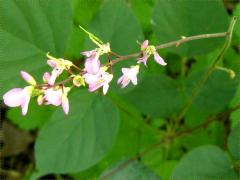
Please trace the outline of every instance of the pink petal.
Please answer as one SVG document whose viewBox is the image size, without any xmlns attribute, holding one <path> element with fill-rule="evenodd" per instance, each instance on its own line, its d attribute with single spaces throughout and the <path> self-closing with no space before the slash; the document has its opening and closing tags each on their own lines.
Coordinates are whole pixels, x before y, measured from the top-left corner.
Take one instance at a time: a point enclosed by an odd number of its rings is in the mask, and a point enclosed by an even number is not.
<svg viewBox="0 0 240 180">
<path fill-rule="evenodd" d="M 50 104 L 57 106 L 61 105 L 62 99 L 62 94 L 61 90 L 57 90 L 49 89 L 45 91 L 45 94 L 44 99 L 46 99 L 47 103 Z"/>
<path fill-rule="evenodd" d="M 149 57 L 149 55 L 144 55 L 143 57 L 136 59 L 138 60 L 137 63 L 144 63 L 145 66 L 147 66 L 147 61 Z"/>
<path fill-rule="evenodd" d="M 23 79 L 27 82 L 32 85 L 36 85 L 36 82 L 34 78 L 28 73 L 24 71 L 22 71 L 20 72 Z"/>
<path fill-rule="evenodd" d="M 46 72 L 45 72 L 43 76 L 43 81 L 48 83 L 49 82 L 51 77 L 50 73 Z"/>
<path fill-rule="evenodd" d="M 62 95 L 62 107 L 65 114 L 68 114 L 69 112 L 69 101 L 66 95 L 64 95 L 66 94 Z"/>
<path fill-rule="evenodd" d="M 149 42 L 147 41 L 149 40 L 145 40 L 141 45 L 141 49 L 146 49 L 148 45 Z"/>
<path fill-rule="evenodd" d="M 122 80 L 123 82 L 124 75 L 123 75 L 118 79 L 117 84 L 121 84 Z"/>
<path fill-rule="evenodd" d="M 130 68 L 123 68 L 121 69 L 123 74 L 126 75 L 130 72 Z"/>
<path fill-rule="evenodd" d="M 47 64 L 51 67 L 53 68 L 57 68 L 57 63 L 53 60 L 47 60 Z"/>
<path fill-rule="evenodd" d="M 81 52 L 81 54 L 87 57 L 95 56 L 96 54 L 96 50 L 89 50 L 91 51 L 87 51 Z"/>
<path fill-rule="evenodd" d="M 90 58 L 88 59 L 86 59 L 85 66 L 86 71 L 91 74 L 97 74 L 99 72 L 100 68 L 101 64 L 100 66 L 100 62 L 97 58 L 97 60 Z"/>
<path fill-rule="evenodd" d="M 161 58 L 157 52 L 155 52 L 154 55 L 154 60 L 159 64 L 163 66 L 167 65 L 167 63 Z"/>
<path fill-rule="evenodd" d="M 16 107 L 21 105 L 24 97 L 23 90 L 22 88 L 15 88 L 11 90 L 10 90 L 6 93 L 4 94 L 3 99 L 4 102 L 7 106 L 12 107 Z"/>
<path fill-rule="evenodd" d="M 124 88 L 130 83 L 130 79 L 129 79 L 125 77 L 122 82 L 121 84 L 123 85 L 120 87 Z"/>
<path fill-rule="evenodd" d="M 88 84 L 92 84 L 99 80 L 100 78 L 100 76 L 99 75 L 95 75 L 87 73 L 83 75 L 83 77 L 86 83 Z"/>
<path fill-rule="evenodd" d="M 92 92 L 98 89 L 104 85 L 104 82 L 100 83 L 89 84 L 89 89 L 87 89 L 91 92 Z"/>
<path fill-rule="evenodd" d="M 54 85 L 55 82 L 58 75 L 58 72 L 54 70 L 53 70 L 49 80 L 48 81 L 49 86 L 50 85 Z"/>
<path fill-rule="evenodd" d="M 30 97 L 27 93 L 24 95 L 24 99 L 21 105 L 22 111 L 22 115 L 26 115 L 28 110 L 28 106 L 30 101 Z"/>
</svg>

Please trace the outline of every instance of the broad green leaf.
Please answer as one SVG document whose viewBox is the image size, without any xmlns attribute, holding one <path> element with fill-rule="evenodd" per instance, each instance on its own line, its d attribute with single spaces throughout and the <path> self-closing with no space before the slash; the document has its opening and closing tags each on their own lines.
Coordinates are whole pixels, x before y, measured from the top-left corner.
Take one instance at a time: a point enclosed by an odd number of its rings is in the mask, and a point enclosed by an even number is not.
<svg viewBox="0 0 240 180">
<path fill-rule="evenodd" d="M 114 167 L 104 172 L 100 178 L 108 180 L 120 180 L 124 179 L 135 180 L 144 180 L 148 179 L 155 180 L 160 180 L 160 177 L 158 176 L 148 168 L 142 164 L 138 162 L 135 161 L 128 163 L 125 161 L 118 164 Z M 121 169 L 119 171 L 115 170 L 119 168 Z M 120 168 L 121 167 L 122 167 L 124 168 Z"/>
<path fill-rule="evenodd" d="M 99 38 L 104 42 L 110 42 L 111 50 L 121 55 L 125 55 L 138 52 L 140 50 L 140 46 L 135 41 L 143 41 L 143 35 L 139 24 L 133 14 L 128 7 L 123 1 L 114 2 L 113 0 L 109 2 L 105 2 L 99 10 L 94 17 L 87 30 L 95 35 Z M 117 77 L 118 79 L 122 73 L 121 68 L 136 64 L 136 59 L 129 59 L 114 65 L 113 69 L 114 73 L 114 79 L 111 86 L 116 88 L 114 89 L 119 89 L 116 84 Z M 88 39 L 85 46 L 85 50 L 89 50 L 97 47 L 95 45 L 91 40 Z M 101 57 L 101 64 L 105 63 L 106 57 Z M 122 89 L 118 91 L 122 91 Z"/>
<path fill-rule="evenodd" d="M 229 160 L 224 151 L 223 151 L 219 148 L 217 146 L 213 146 L 207 145 L 209 146 L 202 146 L 195 149 L 191 151 L 182 158 L 180 162 L 176 167 L 173 172 L 172 177 L 173 180 L 176 179 L 183 179 L 187 180 L 200 179 L 210 179 L 212 180 L 217 179 L 215 180 L 224 179 L 237 179 L 237 175 L 235 173 Z"/>
<path fill-rule="evenodd" d="M 72 25 L 71 8 L 69 1 L 67 0 L 57 1 L 59 0 L 27 1 L 7 0 L 9 1 L 1 1 L 0 4 L 1 29 L 0 38 L 1 56 L 0 61 L 1 65 L 1 69 L 4 69 L 4 74 L 1 74 L 1 83 L 5 85 L 1 87 L 1 94 L 10 88 L 15 87 L 23 82 L 19 76 L 19 70 L 25 70 L 40 75 L 37 71 L 42 73 L 44 67 L 46 67 L 46 53 L 49 52 L 55 56 L 59 56 L 63 55 L 70 30 Z"/>
<path fill-rule="evenodd" d="M 127 101 L 133 105 L 141 112 L 146 115 L 149 115 L 153 117 L 168 117 L 177 113 L 180 109 L 182 105 L 183 99 L 182 94 L 180 90 L 175 81 L 164 75 L 151 75 L 144 77 L 140 83 L 130 92 L 122 96 L 127 100 L 125 101 Z"/>
<path fill-rule="evenodd" d="M 78 173 L 73 174 L 74 179 L 97 179 L 103 172 L 107 168 L 113 164 L 117 163 L 121 159 L 134 157 L 139 151 L 143 150 L 147 146 L 149 146 L 149 144 L 156 143 L 158 140 L 155 133 L 150 130 L 146 123 L 144 123 L 142 119 L 139 119 L 131 115 L 132 111 L 131 113 L 125 112 L 121 109 L 120 114 L 121 123 L 119 128 L 119 132 L 113 147 L 110 151 L 106 157 L 93 167 L 89 168 L 85 171 Z M 130 107 L 126 105 L 127 109 L 130 109 Z"/>
<path fill-rule="evenodd" d="M 21 113 L 21 108 L 13 108 L 8 111 L 7 114 L 8 119 L 15 124 L 21 128 L 27 130 L 33 130 L 33 129 L 42 127 L 44 123 L 45 123 L 48 121 L 52 114 L 55 109 L 55 107 L 45 106 L 41 106 L 37 105 L 37 102 L 34 102 L 34 99 L 32 99 L 29 105 L 29 107 L 28 112 L 26 116 L 23 116 Z"/>
<path fill-rule="evenodd" d="M 228 138 L 228 147 L 231 153 L 236 160 L 240 160 L 240 123 L 238 123 L 235 128 L 233 128 Z"/>
<path fill-rule="evenodd" d="M 205 83 L 200 92 L 193 102 L 193 106 L 199 110 L 200 111 L 204 111 L 204 114 L 210 114 L 217 113 L 225 109 L 231 101 L 235 94 L 237 86 L 238 80 L 238 78 L 231 79 L 230 75 L 224 71 L 216 70 L 213 71 L 213 72 Z M 199 72 L 192 73 L 186 80 L 185 86 L 186 90 L 186 95 L 190 97 L 193 91 L 197 87 L 197 83 L 202 77 L 205 72 L 206 71 L 197 71 Z"/>
<path fill-rule="evenodd" d="M 70 96 L 70 114 L 65 117 L 61 109 L 56 110 L 50 120 L 41 130 L 37 139 L 35 147 L 36 163 L 37 168 L 40 172 L 49 173 L 65 173 L 82 171 L 90 167 L 100 161 L 111 148 L 117 134 L 119 120 L 118 111 L 110 101 L 105 97 L 97 94 L 90 93 L 86 91 L 77 91 Z"/>
<path fill-rule="evenodd" d="M 174 160 L 167 160 L 169 157 L 169 155 L 167 151 L 166 146 L 165 147 L 161 146 L 158 147 L 153 149 L 142 157 L 141 160 L 143 163 L 143 164 L 152 169 L 155 173 L 161 177 L 161 179 L 170 179 L 171 173 L 173 169 L 176 165 L 178 161 Z"/>
<path fill-rule="evenodd" d="M 170 41 L 179 39 L 183 36 L 191 36 L 201 34 L 214 33 L 223 32 L 227 31 L 228 25 L 228 17 L 225 9 L 221 1 L 213 1 L 203 0 L 199 1 L 185 0 L 180 0 L 176 1 L 172 0 L 167 1 L 163 0 L 158 0 L 153 12 L 153 24 L 155 32 L 159 39 L 159 44 Z M 192 42 L 185 43 L 176 48 L 176 47 L 171 48 L 168 50 L 185 56 L 191 56 L 210 52 L 221 45 L 223 42 L 223 38 L 217 38 L 211 39 L 199 40 Z"/>
</svg>

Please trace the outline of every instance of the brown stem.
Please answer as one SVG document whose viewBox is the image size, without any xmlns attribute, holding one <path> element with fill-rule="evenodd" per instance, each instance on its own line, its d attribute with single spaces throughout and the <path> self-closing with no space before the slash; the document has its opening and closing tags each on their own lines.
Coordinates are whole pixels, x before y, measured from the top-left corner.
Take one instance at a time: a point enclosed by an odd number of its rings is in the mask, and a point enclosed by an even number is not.
<svg viewBox="0 0 240 180">
<path fill-rule="evenodd" d="M 228 35 L 228 32 L 223 32 L 221 33 L 205 34 L 193 36 L 185 37 L 178 40 L 173 41 L 166 43 L 155 46 L 157 48 L 155 49 L 160 49 L 167 48 L 173 46 L 179 46 L 179 45 L 190 41 L 202 39 L 211 38 L 224 37 Z M 112 64 L 115 64 L 121 61 L 131 58 L 135 58 L 140 56 L 142 54 L 140 53 L 136 53 L 128 55 L 124 56 L 121 56 L 113 60 L 112 59 Z"/>
<path fill-rule="evenodd" d="M 34 86 L 37 88 L 47 87 L 51 88 L 49 87 L 54 87 L 60 85 L 62 85 L 68 82 L 72 81 L 73 78 L 71 77 L 69 78 L 64 80 L 56 83 L 54 85 L 50 85 L 46 83 L 37 85 L 38 86 Z"/>
</svg>

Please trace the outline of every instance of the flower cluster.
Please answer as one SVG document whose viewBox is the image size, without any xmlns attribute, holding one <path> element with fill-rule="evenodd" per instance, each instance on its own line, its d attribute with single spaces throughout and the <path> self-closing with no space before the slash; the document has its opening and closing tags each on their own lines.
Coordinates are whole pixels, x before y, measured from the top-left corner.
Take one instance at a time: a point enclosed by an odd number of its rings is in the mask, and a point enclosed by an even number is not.
<svg viewBox="0 0 240 180">
<path fill-rule="evenodd" d="M 73 64 L 71 61 L 60 58 L 56 58 L 48 54 L 47 55 L 47 64 L 52 68 L 51 72 L 45 72 L 43 75 L 43 84 L 37 84 L 35 80 L 31 75 L 24 71 L 21 71 L 21 76 L 29 85 L 23 88 L 15 88 L 11 90 L 4 94 L 3 99 L 5 104 L 10 107 L 16 107 L 20 106 L 22 109 L 22 115 L 26 115 L 31 97 L 36 97 L 38 105 L 48 105 L 61 106 L 65 114 L 69 114 L 69 105 L 68 94 L 70 90 L 74 87 L 83 87 L 88 85 L 88 90 L 92 92 L 102 88 L 103 94 L 105 95 L 109 89 L 109 85 L 113 78 L 112 70 L 109 72 L 109 67 L 113 66 L 110 59 L 109 64 L 105 65 L 101 65 L 100 57 L 105 54 L 112 53 L 109 43 L 104 43 L 99 39 L 81 27 L 89 36 L 89 37 L 98 47 L 93 50 L 87 51 L 80 53 L 86 57 L 84 67 L 83 69 Z M 137 59 L 137 64 L 132 66 L 129 68 L 122 68 L 122 76 L 118 79 L 117 83 L 123 88 L 127 86 L 130 82 L 134 85 L 137 85 L 137 77 L 140 68 L 139 63 L 144 63 L 145 66 L 147 66 L 147 61 L 152 54 L 154 56 L 154 60 L 159 64 L 165 66 L 166 64 L 162 58 L 158 54 L 154 46 L 148 44 L 148 40 L 145 40 L 141 45 L 141 55 Z M 60 82 L 56 82 L 57 78 L 65 71 L 69 74 L 68 78 Z M 71 83 L 71 85 L 67 86 L 65 85 Z M 75 74 L 74 70 L 78 71 Z"/>
</svg>

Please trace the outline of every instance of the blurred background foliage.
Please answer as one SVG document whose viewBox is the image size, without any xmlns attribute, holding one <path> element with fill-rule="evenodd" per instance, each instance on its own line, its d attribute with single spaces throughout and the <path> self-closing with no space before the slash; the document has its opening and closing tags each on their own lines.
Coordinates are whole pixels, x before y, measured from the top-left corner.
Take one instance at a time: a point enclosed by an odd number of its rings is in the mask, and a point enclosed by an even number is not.
<svg viewBox="0 0 240 180">
<path fill-rule="evenodd" d="M 111 89 L 107 96 L 77 89 L 70 94 L 70 113 L 67 117 L 62 113 L 61 109 L 49 106 L 40 107 L 32 99 L 27 116 L 21 116 L 20 108 L 7 109 L 2 103 L 1 108 L 3 139 L 1 157 L 3 161 L 1 171 L 3 178 L 10 179 L 84 179 L 177 179 L 238 179 L 240 171 L 240 49 L 240 21 L 238 20 L 235 27 L 231 44 L 219 66 L 226 68 L 225 70 L 216 68 L 209 77 L 184 117 L 178 120 L 179 115 L 199 80 L 213 62 L 223 46 L 225 38 L 218 38 L 193 41 L 179 46 L 159 50 L 160 55 L 169 63 L 166 67 L 161 67 L 152 60 L 148 60 L 148 68 L 141 66 L 139 84 L 135 87 L 131 86 L 125 89 L 118 88 L 115 81 L 120 75 L 120 68 L 135 64 L 134 60 L 123 61 L 114 67 L 114 80 L 111 84 Z M 240 17 L 240 4 L 233 0 L 91 0 L 0 0 L 0 27 L 1 97 L 8 89 L 24 85 L 19 75 L 19 70 L 25 70 L 41 81 L 41 75 L 45 71 L 50 71 L 46 64 L 46 53 L 50 52 L 54 56 L 72 60 L 76 64 L 81 66 L 84 60 L 79 52 L 95 48 L 86 35 L 78 28 L 79 24 L 99 37 L 105 42 L 110 42 L 112 50 L 122 55 L 134 53 L 139 51 L 139 46 L 136 41 L 141 42 L 145 39 L 149 39 L 152 44 L 156 45 L 179 39 L 183 36 L 190 36 L 209 33 L 226 32 L 232 15 Z M 235 71 L 236 76 L 232 79 L 226 69 Z"/>
</svg>

